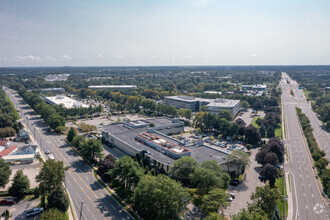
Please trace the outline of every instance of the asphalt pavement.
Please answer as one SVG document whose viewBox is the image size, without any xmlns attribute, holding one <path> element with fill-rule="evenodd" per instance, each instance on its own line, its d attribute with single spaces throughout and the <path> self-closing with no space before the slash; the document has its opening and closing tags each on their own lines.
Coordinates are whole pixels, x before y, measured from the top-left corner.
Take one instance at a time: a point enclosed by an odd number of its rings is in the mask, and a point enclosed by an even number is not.
<svg viewBox="0 0 330 220">
<path fill-rule="evenodd" d="M 288 161 L 285 166 L 287 172 L 290 173 L 290 183 L 292 194 L 293 207 L 289 207 L 292 211 L 292 219 L 311 220 L 320 220 L 329 219 L 329 210 L 326 201 L 321 195 L 322 189 L 318 179 L 316 178 L 317 174 L 316 170 L 313 167 L 313 162 L 304 136 L 300 127 L 295 108 L 300 104 L 296 97 L 291 95 L 290 92 L 292 88 L 296 88 L 296 83 L 292 81 L 290 77 L 286 73 L 282 73 L 282 79 L 280 83 L 280 86 L 282 90 L 282 99 L 285 122 L 286 137 L 285 141 L 288 151 Z"/>
<path fill-rule="evenodd" d="M 16 108 L 20 108 L 20 113 L 22 118 L 22 122 L 26 125 L 34 137 L 39 146 L 41 151 L 50 150 L 56 160 L 61 160 L 69 168 L 66 172 L 65 185 L 73 201 L 73 207 L 76 219 L 96 220 L 103 219 L 134 219 L 123 208 L 103 187 L 94 177 L 92 168 L 84 162 L 80 156 L 65 142 L 64 137 L 48 131 L 48 127 L 42 119 L 36 115 L 32 109 L 17 95 L 8 90 L 5 90 L 11 100 Z"/>
</svg>

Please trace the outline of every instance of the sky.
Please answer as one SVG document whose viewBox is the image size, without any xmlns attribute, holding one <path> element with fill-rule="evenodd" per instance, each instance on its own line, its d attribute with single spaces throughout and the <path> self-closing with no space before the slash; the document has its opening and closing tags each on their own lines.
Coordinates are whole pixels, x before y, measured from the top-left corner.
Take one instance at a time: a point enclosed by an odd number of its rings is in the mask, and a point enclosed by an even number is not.
<svg viewBox="0 0 330 220">
<path fill-rule="evenodd" d="M 330 65 L 330 0 L 168 0 L 27 0 L 0 0 L 0 67 L 57 66 L 133 66 L 196 65 Z"/>
</svg>

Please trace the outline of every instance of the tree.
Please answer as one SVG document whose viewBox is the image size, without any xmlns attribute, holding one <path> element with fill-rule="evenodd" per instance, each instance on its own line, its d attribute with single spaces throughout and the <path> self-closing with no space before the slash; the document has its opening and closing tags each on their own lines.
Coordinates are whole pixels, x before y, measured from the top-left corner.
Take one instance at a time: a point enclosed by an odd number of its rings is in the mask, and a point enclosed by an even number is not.
<svg viewBox="0 0 330 220">
<path fill-rule="evenodd" d="M 208 217 L 207 215 L 206 219 L 205 217 L 204 220 L 224 220 L 224 218 L 217 213 L 213 212 L 215 213 L 210 213 Z"/>
<path fill-rule="evenodd" d="M 273 165 L 269 164 L 266 164 L 263 168 L 261 172 L 260 173 L 261 177 L 262 175 L 264 179 L 264 181 L 269 180 L 270 187 L 273 188 L 277 177 L 279 177 L 279 172 L 277 168 Z"/>
<path fill-rule="evenodd" d="M 227 121 L 231 121 L 233 117 L 232 113 L 228 110 L 221 110 L 219 114 L 219 115 L 221 118 L 225 118 Z"/>
<path fill-rule="evenodd" d="M 9 177 L 10 177 L 12 171 L 11 170 L 9 164 L 4 161 L 4 160 L 0 158 L 0 187 L 3 188 L 4 188 L 9 181 Z"/>
<path fill-rule="evenodd" d="M 250 162 L 249 159 L 249 155 L 241 151 L 233 151 L 232 153 L 227 156 L 227 161 L 231 164 L 237 167 L 237 173 L 241 173 L 240 172 L 241 167 L 242 169 Z"/>
<path fill-rule="evenodd" d="M 56 188 L 61 187 L 62 182 L 64 182 L 65 178 L 65 169 L 62 161 L 47 160 L 37 176 L 36 175 L 36 180 L 39 184 L 40 193 L 45 196 L 49 194 L 56 189 Z"/>
<path fill-rule="evenodd" d="M 64 187 L 58 187 L 53 191 L 47 199 L 48 201 L 47 208 L 52 208 L 57 209 L 63 212 L 67 211 L 67 210 L 69 206 L 69 201 L 67 196 L 63 188 Z"/>
<path fill-rule="evenodd" d="M 266 135 L 266 127 L 263 125 L 262 125 L 259 130 L 261 137 L 263 137 L 263 139 Z"/>
<path fill-rule="evenodd" d="M 83 143 L 81 149 L 82 147 L 82 153 L 83 157 L 92 163 L 94 163 L 103 158 L 103 148 L 99 140 L 91 139 L 87 140 L 89 141 Z"/>
<path fill-rule="evenodd" d="M 269 149 L 269 151 L 274 152 L 277 156 L 280 163 L 283 163 L 284 159 L 284 157 L 285 149 L 283 144 L 282 141 L 277 138 L 271 138 L 268 143 L 267 146 Z"/>
<path fill-rule="evenodd" d="M 197 113 L 196 114 L 193 120 L 194 124 L 196 128 L 200 128 L 200 129 L 204 130 L 204 115 L 207 114 L 203 111 L 201 111 Z"/>
<path fill-rule="evenodd" d="M 57 209 L 49 209 L 47 210 L 41 214 L 40 219 L 41 220 L 61 220 L 66 219 L 65 215 L 66 214 L 62 212 Z"/>
<path fill-rule="evenodd" d="M 130 156 L 127 156 L 120 158 L 115 164 L 114 168 L 107 173 L 110 175 L 111 180 L 111 184 L 115 187 L 126 190 L 126 192 L 131 193 L 135 187 L 136 187 L 140 180 L 144 175 L 145 171 L 140 165 L 137 161 L 133 160 Z"/>
<path fill-rule="evenodd" d="M 202 197 L 202 209 L 209 213 L 218 212 L 219 208 L 221 213 L 223 216 L 223 212 L 229 205 L 228 198 L 229 196 L 224 190 L 220 189 L 213 189 L 207 194 Z"/>
<path fill-rule="evenodd" d="M 208 160 L 206 161 L 205 161 L 201 163 L 201 167 L 211 170 L 215 172 L 219 175 L 223 174 L 222 173 L 222 168 L 221 166 L 217 161 L 213 160 Z"/>
<path fill-rule="evenodd" d="M 190 183 L 190 176 L 195 170 L 198 166 L 199 165 L 197 161 L 193 158 L 189 156 L 185 156 L 187 157 L 182 157 L 179 159 L 175 161 L 173 166 L 170 170 L 170 173 L 173 177 L 174 178 L 182 182 L 183 185 L 188 186 Z"/>
<path fill-rule="evenodd" d="M 71 142 L 71 145 L 78 149 L 80 149 L 85 141 L 85 137 L 84 137 L 80 135 L 76 135 Z"/>
<path fill-rule="evenodd" d="M 253 125 L 249 125 L 245 130 L 245 139 L 247 143 L 251 144 L 256 145 L 261 141 L 261 137 L 259 132 Z"/>
<path fill-rule="evenodd" d="M 264 157 L 264 161 L 263 165 L 268 164 L 274 165 L 274 166 L 278 164 L 279 163 L 278 158 L 276 154 L 272 152 L 267 152 Z"/>
<path fill-rule="evenodd" d="M 257 186 L 255 191 L 251 196 L 252 203 L 248 203 L 248 208 L 249 212 L 265 212 L 270 220 L 273 216 L 278 203 L 278 201 L 281 197 L 281 195 L 277 188 L 270 188 L 267 184 L 266 186 L 262 187 Z"/>
<path fill-rule="evenodd" d="M 322 157 L 324 158 L 320 158 L 316 163 L 315 161 L 315 167 L 318 168 L 319 172 L 320 171 L 324 170 L 327 166 L 329 162 L 326 158 Z"/>
<path fill-rule="evenodd" d="M 190 120 L 192 117 L 193 116 L 192 111 L 191 109 L 186 109 L 184 113 L 184 117 L 188 120 L 186 121 L 190 121 Z"/>
<path fill-rule="evenodd" d="M 75 128 L 73 127 L 72 126 L 68 132 L 67 136 L 67 140 L 71 143 L 71 142 L 73 139 L 77 134 L 77 132 Z"/>
<path fill-rule="evenodd" d="M 106 173 L 111 169 L 114 168 L 115 164 L 117 159 L 111 154 L 108 154 L 101 162 L 98 167 L 97 173 L 98 173 L 105 182 L 109 182 L 110 180 L 110 175 Z"/>
<path fill-rule="evenodd" d="M 231 218 L 233 220 L 264 220 L 268 219 L 268 217 L 263 210 L 257 212 L 253 211 L 251 212 L 243 208 L 236 215 L 232 215 Z"/>
<path fill-rule="evenodd" d="M 13 183 L 9 190 L 8 189 L 9 194 L 15 197 L 23 197 L 29 189 L 30 187 L 30 182 L 27 176 L 23 174 L 23 172 L 22 170 L 18 170 L 15 175 L 13 179 Z"/>
<path fill-rule="evenodd" d="M 275 135 L 275 131 L 273 127 L 271 125 L 267 130 L 267 137 L 270 138 L 274 137 Z"/>
<path fill-rule="evenodd" d="M 249 103 L 246 101 L 244 100 L 240 102 L 240 106 L 246 110 L 247 109 L 250 107 Z"/>
<path fill-rule="evenodd" d="M 246 124 L 243 119 L 239 118 L 235 121 L 239 126 L 241 126 L 245 127 L 246 125 Z"/>
<path fill-rule="evenodd" d="M 221 174 L 219 174 L 212 170 L 203 167 L 199 167 L 195 169 L 194 173 L 190 175 L 192 184 L 197 187 L 198 193 L 199 195 L 203 195 L 207 193 L 211 190 L 215 188 L 222 188 L 224 184 L 223 183 L 221 178 Z"/>
<path fill-rule="evenodd" d="M 184 213 L 187 209 L 186 204 L 189 198 L 189 195 L 187 189 L 183 188 L 180 183 L 172 179 L 167 176 L 160 174 L 162 175 L 154 176 L 147 175 L 142 178 L 138 184 L 134 192 L 134 205 L 136 209 L 139 213 L 144 219 L 178 219 L 182 217 Z"/>
</svg>

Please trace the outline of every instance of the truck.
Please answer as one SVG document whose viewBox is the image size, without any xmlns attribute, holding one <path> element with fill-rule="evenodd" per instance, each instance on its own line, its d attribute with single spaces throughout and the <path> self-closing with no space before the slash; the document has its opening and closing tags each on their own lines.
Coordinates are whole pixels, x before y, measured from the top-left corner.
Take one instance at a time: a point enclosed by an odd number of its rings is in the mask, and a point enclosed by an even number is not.
<svg viewBox="0 0 330 220">
<path fill-rule="evenodd" d="M 33 216 L 34 216 L 43 212 L 45 210 L 42 208 L 34 208 L 28 211 L 27 212 L 26 216 L 28 217 Z"/>
</svg>

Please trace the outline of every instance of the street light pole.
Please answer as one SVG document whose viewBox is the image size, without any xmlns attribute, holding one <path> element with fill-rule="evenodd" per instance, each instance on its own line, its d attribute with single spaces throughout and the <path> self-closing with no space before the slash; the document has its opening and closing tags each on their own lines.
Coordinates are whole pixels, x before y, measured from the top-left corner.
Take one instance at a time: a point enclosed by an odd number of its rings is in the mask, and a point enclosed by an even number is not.
<svg viewBox="0 0 330 220">
<path fill-rule="evenodd" d="M 80 216 L 79 220 L 81 220 L 82 216 L 83 202 L 81 202 Z"/>
</svg>

